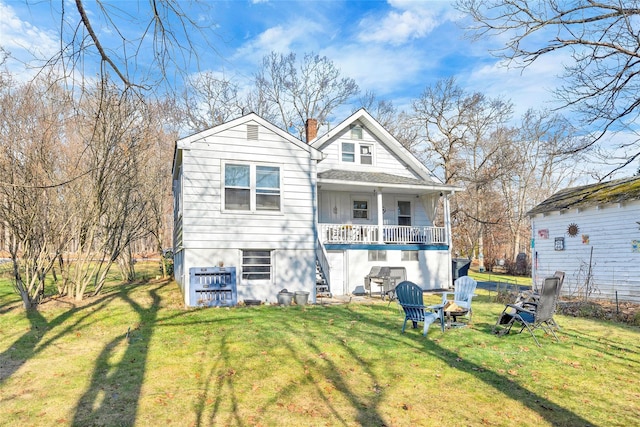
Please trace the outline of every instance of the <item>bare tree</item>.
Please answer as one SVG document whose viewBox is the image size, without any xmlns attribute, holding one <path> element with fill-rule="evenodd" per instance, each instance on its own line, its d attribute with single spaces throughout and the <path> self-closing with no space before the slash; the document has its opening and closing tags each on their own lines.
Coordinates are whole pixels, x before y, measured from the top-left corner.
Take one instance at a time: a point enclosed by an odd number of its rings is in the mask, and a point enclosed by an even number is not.
<svg viewBox="0 0 640 427">
<path fill-rule="evenodd" d="M 194 54 L 201 50 L 196 44 L 195 39 L 207 41 L 214 26 L 207 21 L 207 25 L 201 25 L 197 19 L 201 16 L 210 16 L 207 2 L 190 2 L 190 7 L 202 8 L 202 15 L 199 9 L 185 11 L 180 0 L 157 0 L 149 2 L 138 1 L 135 5 L 99 0 L 88 4 L 82 0 L 75 0 L 71 8 L 66 7 L 66 2 L 61 9 L 51 9 L 53 14 L 59 14 L 60 24 L 59 28 L 60 50 L 51 58 L 46 59 L 48 66 L 59 63 L 67 76 L 73 76 L 79 67 L 94 63 L 94 57 L 101 66 L 95 71 L 116 76 L 125 87 L 150 89 L 161 83 L 170 84 L 176 73 L 185 73 L 192 61 L 197 62 L 198 56 Z M 108 34 L 95 29 L 106 25 L 112 30 Z M 209 44 L 208 51 L 215 53 L 215 48 Z"/>
<path fill-rule="evenodd" d="M 257 93 L 253 98 L 263 100 L 275 106 L 279 120 L 279 125 L 303 139 L 305 135 L 305 123 L 308 118 L 315 118 L 319 124 L 326 122 L 335 108 L 346 103 L 349 98 L 357 94 L 359 90 L 357 85 L 353 79 L 340 76 L 340 72 L 331 60 L 313 53 L 307 53 L 298 65 L 294 52 L 286 55 L 273 52 L 264 57 L 262 67 L 255 77 Z"/>
<path fill-rule="evenodd" d="M 419 97 L 413 101 L 413 125 L 422 137 L 422 143 L 414 148 L 417 154 L 427 160 L 436 171 L 442 174 L 445 183 L 454 183 L 460 179 L 459 174 L 463 168 L 462 148 L 467 144 L 469 129 L 467 121 L 467 116 L 478 99 L 467 93 L 457 84 L 453 77 L 439 81 L 433 86 L 427 87 Z"/>
<path fill-rule="evenodd" d="M 536 205 L 563 187 L 573 183 L 576 176 L 576 166 L 579 156 L 566 154 L 566 147 L 575 145 L 576 131 L 563 116 L 546 111 L 529 110 L 523 116 L 518 128 L 513 130 L 507 143 L 503 144 L 504 166 L 508 173 L 498 175 L 498 181 L 504 207 L 504 224 L 509 233 L 508 242 L 511 249 L 509 255 L 514 263 L 518 254 L 523 250 L 521 242 L 527 242 L 529 234 L 529 220 L 526 213 Z"/>
<path fill-rule="evenodd" d="M 120 92 L 115 86 L 104 81 L 96 84 L 95 88 L 83 98 L 79 108 L 76 139 L 77 150 L 81 155 L 76 161 L 88 169 L 85 179 L 72 182 L 74 199 L 69 201 L 77 215 L 74 231 L 75 250 L 74 255 L 76 262 L 72 279 L 73 287 L 70 291 L 76 300 L 82 300 L 91 284 L 94 295 L 100 292 L 104 285 L 109 268 L 118 260 L 126 280 L 131 280 L 134 272 L 130 249 L 130 243 L 148 233 L 146 210 L 147 201 L 140 178 L 145 173 L 144 154 L 150 141 L 145 135 L 147 125 L 146 116 L 146 106 L 133 91 Z"/>
<path fill-rule="evenodd" d="M 458 0 L 457 8 L 471 15 L 477 24 L 471 30 L 475 38 L 498 35 L 504 40 L 504 48 L 496 52 L 501 57 L 507 59 L 510 66 L 525 67 L 542 57 L 558 51 L 567 52 L 573 60 L 566 64 L 564 77 L 566 84 L 556 90 L 556 95 L 569 107 L 580 113 L 586 125 L 596 134 L 586 145 L 584 139 L 570 151 L 579 151 L 594 144 L 608 132 L 629 128 L 635 131 L 635 123 L 640 112 L 640 100 L 637 95 L 640 89 L 640 45 L 639 30 L 640 2 L 636 0 L 608 0 L 603 1 L 583 0 L 572 2 L 517 0 Z M 628 165 L 640 156 L 640 140 L 636 138 L 632 142 L 623 144 L 623 148 L 634 147 L 629 156 L 618 168 Z"/>
<path fill-rule="evenodd" d="M 218 77 L 213 73 L 208 71 L 188 77 L 185 83 L 186 88 L 183 92 L 181 100 L 181 109 L 185 118 L 186 125 L 194 132 L 201 131 L 223 123 L 242 114 L 243 110 L 238 97 L 238 86 L 231 81 L 223 77 Z"/>
<path fill-rule="evenodd" d="M 0 89 L 0 177 L 0 220 L 8 235 L 8 249 L 12 258 L 14 286 L 21 297 L 25 308 L 30 309 L 39 302 L 44 294 L 45 277 L 51 270 L 67 242 L 70 219 L 65 201 L 64 189 L 57 184 L 70 179 L 59 165 L 67 160 L 65 151 L 57 148 L 65 133 L 65 115 L 69 108 L 69 100 L 62 88 L 41 76 L 38 80 L 22 85 L 15 85 L 8 79 L 3 79 Z"/>
</svg>

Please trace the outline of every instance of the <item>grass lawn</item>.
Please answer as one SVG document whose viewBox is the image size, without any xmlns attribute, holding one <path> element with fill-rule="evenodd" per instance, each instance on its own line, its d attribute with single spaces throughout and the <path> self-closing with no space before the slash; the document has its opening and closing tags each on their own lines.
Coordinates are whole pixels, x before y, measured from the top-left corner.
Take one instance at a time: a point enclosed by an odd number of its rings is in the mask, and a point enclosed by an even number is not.
<svg viewBox="0 0 640 427">
<path fill-rule="evenodd" d="M 297 307 L 265 306 L 184 310 L 176 283 L 143 279 L 139 284 L 108 287 L 101 296 L 74 307 L 63 301 L 49 302 L 37 312 L 24 313 L 7 279 L 0 278 L 0 420 L 2 425 L 29 426 L 75 425 L 80 426 L 443 426 L 635 426 L 640 416 L 640 329 L 616 323 L 558 316 L 560 344 L 538 331 L 542 347 L 538 348 L 528 333 L 497 337 L 490 332 L 502 307 L 480 289 L 475 302 L 472 326 L 443 332 L 433 325 L 426 340 L 418 329 L 400 333 L 403 318 L 396 305 L 374 300 L 370 303 Z"/>
</svg>

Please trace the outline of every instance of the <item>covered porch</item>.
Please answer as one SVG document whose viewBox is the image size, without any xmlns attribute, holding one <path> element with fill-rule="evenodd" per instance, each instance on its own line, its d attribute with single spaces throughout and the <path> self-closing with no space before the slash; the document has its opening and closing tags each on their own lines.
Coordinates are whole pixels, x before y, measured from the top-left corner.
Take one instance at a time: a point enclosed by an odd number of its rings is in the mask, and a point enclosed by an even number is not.
<svg viewBox="0 0 640 427">
<path fill-rule="evenodd" d="M 447 244 L 448 241 L 445 227 L 422 226 L 383 225 L 337 224 L 319 224 L 319 235 L 320 239 L 323 244 L 371 244 L 375 243 L 398 244 Z"/>
</svg>

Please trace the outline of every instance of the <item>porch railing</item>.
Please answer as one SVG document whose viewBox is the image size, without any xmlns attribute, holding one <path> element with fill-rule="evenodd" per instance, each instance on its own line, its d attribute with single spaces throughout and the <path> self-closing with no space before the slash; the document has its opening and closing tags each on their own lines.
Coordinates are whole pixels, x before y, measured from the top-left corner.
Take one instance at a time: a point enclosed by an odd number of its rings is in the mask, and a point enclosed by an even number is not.
<svg viewBox="0 0 640 427">
<path fill-rule="evenodd" d="M 374 244 L 378 242 L 379 228 L 375 225 L 335 224 L 319 224 L 319 236 L 323 243 L 327 244 L 336 243 L 345 243 L 354 244 L 359 243 Z M 411 226 L 383 225 L 383 243 L 398 243 L 405 244 L 409 243 L 422 244 L 441 244 L 446 243 L 446 235 L 444 227 L 423 226 Z"/>
</svg>

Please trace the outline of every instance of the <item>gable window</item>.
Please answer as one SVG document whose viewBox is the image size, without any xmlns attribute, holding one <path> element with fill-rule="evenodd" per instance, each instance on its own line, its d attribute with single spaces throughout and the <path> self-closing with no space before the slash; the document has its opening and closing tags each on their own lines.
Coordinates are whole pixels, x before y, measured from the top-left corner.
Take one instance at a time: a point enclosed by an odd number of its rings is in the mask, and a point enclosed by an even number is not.
<svg viewBox="0 0 640 427">
<path fill-rule="evenodd" d="M 373 145 L 371 144 L 348 142 L 342 142 L 341 147 L 341 161 L 344 163 L 353 163 L 365 165 L 373 165 L 374 149 Z"/>
<path fill-rule="evenodd" d="M 352 212 L 353 219 L 369 219 L 369 204 L 368 200 L 353 200 L 353 214 Z"/>
<path fill-rule="evenodd" d="M 351 139 L 363 140 L 363 130 L 361 126 L 357 125 L 352 125 L 350 129 L 350 133 Z"/>
<path fill-rule="evenodd" d="M 397 209 L 397 213 L 398 225 L 406 226 L 410 226 L 412 222 L 411 213 L 411 202 L 407 201 L 398 201 L 397 204 L 398 208 Z"/>
<path fill-rule="evenodd" d="M 366 145 L 362 144 L 364 145 L 360 145 L 360 162 L 361 164 L 372 165 L 373 155 L 373 146 L 371 145 Z"/>
<path fill-rule="evenodd" d="M 246 280 L 271 280 L 272 262 L 271 250 L 242 250 L 242 278 Z"/>
<path fill-rule="evenodd" d="M 276 166 L 237 164 L 224 164 L 224 209 L 240 211 L 279 211 L 281 207 L 281 174 L 280 167 Z"/>
<path fill-rule="evenodd" d="M 342 142 L 342 161 L 345 162 L 354 163 L 355 161 L 355 144 L 353 143 L 348 143 L 344 142 L 343 144 Z"/>
</svg>

